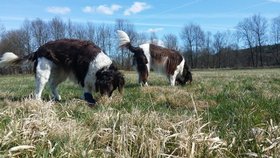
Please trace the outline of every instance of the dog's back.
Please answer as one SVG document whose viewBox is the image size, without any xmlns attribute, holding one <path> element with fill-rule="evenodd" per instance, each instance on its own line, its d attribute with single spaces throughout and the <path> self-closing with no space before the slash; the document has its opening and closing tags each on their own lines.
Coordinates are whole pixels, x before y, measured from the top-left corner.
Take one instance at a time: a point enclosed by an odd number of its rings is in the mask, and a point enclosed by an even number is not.
<svg viewBox="0 0 280 158">
<path fill-rule="evenodd" d="M 179 77 L 181 81 L 177 83 L 183 84 L 182 85 L 186 83 L 188 77 L 181 75 L 190 74 L 191 74 L 188 69 L 185 68 L 186 63 L 184 57 L 177 51 L 166 48 L 153 44 L 148 44 L 150 43 L 140 45 L 137 47 L 132 46 L 129 37 L 124 31 L 118 30 L 118 34 L 120 43 L 120 47 L 124 47 L 130 50 L 134 55 L 135 60 L 138 68 L 140 66 L 138 65 L 144 66 L 147 68 L 145 69 L 141 69 L 142 70 L 146 70 L 144 71 L 138 71 L 141 70 L 137 68 L 138 72 L 139 83 L 142 85 L 142 84 L 147 85 L 147 80 L 150 70 L 153 69 L 160 72 L 164 74 L 168 77 L 170 84 L 170 85 L 174 86 L 177 78 Z M 189 73 L 185 72 L 185 74 L 184 71 L 188 71 Z M 146 62 L 146 65 L 142 64 Z M 146 76 L 144 77 L 141 76 Z"/>
<path fill-rule="evenodd" d="M 90 103 L 95 103 L 95 101 L 92 97 L 91 93 L 98 85 L 98 83 L 102 83 L 99 80 L 103 79 L 105 75 L 113 79 L 111 80 L 107 80 L 102 82 L 105 86 L 99 86 L 99 90 L 103 92 L 109 96 L 111 96 L 112 92 L 117 88 L 121 91 L 124 85 L 124 79 L 122 74 L 116 69 L 111 69 L 112 60 L 97 46 L 93 42 L 74 39 L 62 39 L 60 40 L 52 41 L 45 44 L 39 47 L 38 50 L 28 55 L 23 57 L 19 57 L 13 53 L 5 53 L 0 60 L 0 66 L 18 65 L 23 63 L 23 61 L 27 61 L 34 62 L 34 69 L 36 81 L 35 96 L 36 99 L 40 100 L 42 92 L 46 83 L 49 82 L 50 88 L 55 100 L 60 100 L 60 97 L 57 91 L 57 86 L 69 77 L 76 82 L 80 84 L 84 91 L 84 98 Z M 102 69 L 102 73 L 97 78 L 96 73 Z"/>
</svg>

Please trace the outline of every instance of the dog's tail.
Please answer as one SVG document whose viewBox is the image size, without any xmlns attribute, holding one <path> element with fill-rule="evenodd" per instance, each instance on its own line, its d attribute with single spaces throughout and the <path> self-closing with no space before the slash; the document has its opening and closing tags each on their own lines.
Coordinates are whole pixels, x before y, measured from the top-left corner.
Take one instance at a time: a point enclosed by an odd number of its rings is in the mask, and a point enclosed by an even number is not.
<svg viewBox="0 0 280 158">
<path fill-rule="evenodd" d="M 128 49 L 132 52 L 134 53 L 138 53 L 140 48 L 139 47 L 135 47 L 131 45 L 130 39 L 126 32 L 125 32 L 121 30 L 117 30 L 118 35 L 119 39 L 119 47 L 123 47 L 122 48 L 124 47 Z"/>
<path fill-rule="evenodd" d="M 129 42 L 130 44 L 130 39 L 126 32 L 125 32 L 121 30 L 117 30 L 118 35 L 119 39 L 119 46 L 121 47 L 125 47 Z"/>
<path fill-rule="evenodd" d="M 27 61 L 34 61 L 35 59 L 35 52 L 30 54 L 23 57 L 20 57 L 15 54 L 11 52 L 7 52 L 5 53 L 4 53 L 0 59 L 0 67 L 15 66 L 21 65 L 22 64 L 26 62 Z"/>
</svg>

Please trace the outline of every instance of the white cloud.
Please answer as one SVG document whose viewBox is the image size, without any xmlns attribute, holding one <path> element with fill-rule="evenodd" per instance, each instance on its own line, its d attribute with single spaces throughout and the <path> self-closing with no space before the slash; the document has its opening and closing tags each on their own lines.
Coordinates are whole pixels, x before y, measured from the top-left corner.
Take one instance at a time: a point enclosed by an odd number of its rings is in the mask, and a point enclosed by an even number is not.
<svg viewBox="0 0 280 158">
<path fill-rule="evenodd" d="M 106 15 L 111 15 L 116 11 L 117 11 L 122 7 L 119 5 L 114 4 L 112 5 L 109 7 L 108 7 L 105 5 L 101 5 L 96 8 L 96 11 L 99 13 L 108 14 Z"/>
<path fill-rule="evenodd" d="M 94 12 L 94 8 L 90 6 L 85 6 L 87 7 L 84 7 L 82 11 L 86 13 L 90 13 Z"/>
<path fill-rule="evenodd" d="M 138 13 L 142 11 L 150 8 L 151 6 L 144 2 L 134 2 L 134 4 L 129 8 L 124 11 L 124 15 L 129 16 L 129 15 Z"/>
<path fill-rule="evenodd" d="M 68 7 L 58 7 L 52 6 L 54 7 L 49 7 L 45 10 L 47 10 L 47 12 L 55 14 L 66 14 L 71 12 L 71 9 Z"/>
<path fill-rule="evenodd" d="M 268 0 L 269 2 L 280 3 L 280 0 Z"/>
<path fill-rule="evenodd" d="M 93 13 L 95 12 L 108 15 L 113 15 L 114 13 L 115 12 L 122 8 L 120 5 L 114 4 L 109 7 L 106 5 L 101 5 L 95 8 L 96 7 L 86 6 L 87 7 L 83 8 L 83 12 L 88 13 Z"/>
<path fill-rule="evenodd" d="M 151 28 L 149 29 L 145 32 L 152 33 L 156 33 L 161 31 L 165 29 L 162 28 Z"/>
</svg>

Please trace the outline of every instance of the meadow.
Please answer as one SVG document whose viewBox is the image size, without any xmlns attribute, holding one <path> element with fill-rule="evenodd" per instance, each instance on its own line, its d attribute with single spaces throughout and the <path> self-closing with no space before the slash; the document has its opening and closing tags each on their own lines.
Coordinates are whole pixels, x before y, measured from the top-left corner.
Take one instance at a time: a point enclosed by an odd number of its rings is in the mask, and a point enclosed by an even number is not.
<svg viewBox="0 0 280 158">
<path fill-rule="evenodd" d="M 278 157 L 280 153 L 280 68 L 273 69 L 225 70 L 199 70 L 193 71 L 193 83 L 185 86 L 170 87 L 165 77 L 152 72 L 148 87 L 141 87 L 137 84 L 136 73 L 131 71 L 124 72 L 126 80 L 125 89 L 123 95 L 115 91 L 111 99 L 95 94 L 99 104 L 92 108 L 88 106 L 86 102 L 80 99 L 82 93 L 81 88 L 68 81 L 60 85 L 59 90 L 63 100 L 59 102 L 50 101 L 49 88 L 44 89 L 43 102 L 30 99 L 34 86 L 34 75 L 14 75 L 0 76 L 0 157 L 127 157 L 254 157 Z"/>
</svg>

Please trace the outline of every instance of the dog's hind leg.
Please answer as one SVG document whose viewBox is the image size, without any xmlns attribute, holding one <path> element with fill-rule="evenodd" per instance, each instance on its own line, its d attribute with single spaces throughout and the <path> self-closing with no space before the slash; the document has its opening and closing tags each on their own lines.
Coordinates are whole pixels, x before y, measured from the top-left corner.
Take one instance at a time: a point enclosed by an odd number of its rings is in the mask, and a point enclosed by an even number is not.
<svg viewBox="0 0 280 158">
<path fill-rule="evenodd" d="M 53 96 L 53 99 L 56 101 L 60 101 L 61 100 L 61 96 L 59 94 L 57 89 L 58 83 L 52 82 L 50 82 L 50 86 L 51 92 Z"/>
<path fill-rule="evenodd" d="M 38 64 L 36 66 L 36 71 L 35 82 L 36 86 L 35 93 L 35 99 L 40 100 L 41 100 L 41 98 L 42 92 L 45 86 L 49 79 L 51 72 L 52 62 L 48 60 L 45 58 L 38 58 Z"/>
<path fill-rule="evenodd" d="M 61 70 L 61 72 L 59 68 L 53 68 L 51 72 L 51 75 L 49 80 L 49 84 L 53 98 L 56 101 L 60 101 L 61 99 L 61 97 L 58 92 L 57 87 L 60 83 L 66 80 L 67 76 L 68 75 L 64 72 L 66 71 Z"/>
<path fill-rule="evenodd" d="M 139 83 L 141 87 L 146 86 L 148 86 L 147 80 L 148 76 L 147 74 L 138 72 L 138 83 Z"/>
</svg>

